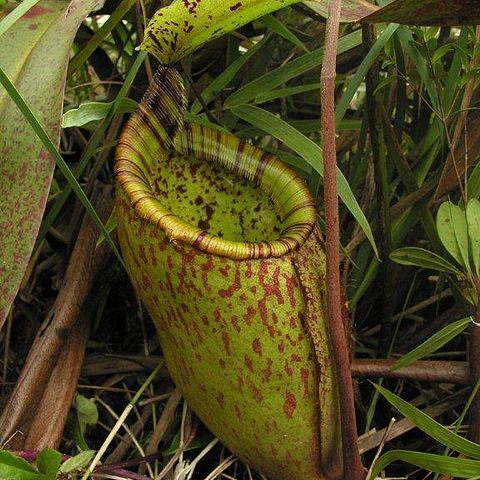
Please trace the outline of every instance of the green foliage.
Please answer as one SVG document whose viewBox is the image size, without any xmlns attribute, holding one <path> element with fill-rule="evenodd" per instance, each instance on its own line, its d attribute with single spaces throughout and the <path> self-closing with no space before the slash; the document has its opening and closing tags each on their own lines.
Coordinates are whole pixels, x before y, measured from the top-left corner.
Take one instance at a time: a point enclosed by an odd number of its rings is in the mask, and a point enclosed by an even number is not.
<svg viewBox="0 0 480 480">
<path fill-rule="evenodd" d="M 472 480 L 480 475 L 480 461 L 460 458 L 453 458 L 446 456 L 418 452 L 397 450 L 393 450 L 381 456 L 375 464 L 373 469 L 367 480 L 375 480 L 385 467 L 396 461 L 401 461 L 406 462 L 428 471 L 448 475 L 452 475 L 456 478 L 469 478 Z"/>
<path fill-rule="evenodd" d="M 467 317 L 446 326 L 423 343 L 403 356 L 394 363 L 392 370 L 406 367 L 416 361 L 427 356 L 441 348 L 454 338 L 465 330 L 468 326 L 472 324 L 472 317 Z"/>
<path fill-rule="evenodd" d="M 458 206 L 446 201 L 439 208 L 437 216 L 437 229 L 439 237 L 449 254 L 467 271 L 470 269 L 469 257 L 468 253 L 469 249 L 467 223 L 464 210 Z"/>
<path fill-rule="evenodd" d="M 324 47 L 321 47 L 294 59 L 270 71 L 235 90 L 224 102 L 224 108 L 230 109 L 236 106 L 242 105 L 254 100 L 256 96 L 266 93 L 303 74 L 322 64 Z M 338 50 L 339 54 L 345 53 L 361 45 L 361 36 L 359 30 L 346 35 L 339 39 Z"/>
<path fill-rule="evenodd" d="M 75 415 L 73 423 L 73 432 L 74 438 L 78 446 L 84 451 L 90 451 L 84 437 L 87 426 L 96 424 L 98 420 L 98 410 L 94 399 L 89 399 L 78 393 L 75 398 Z"/>
<path fill-rule="evenodd" d="M 450 474 L 460 478 L 468 478 L 480 474 L 480 449 L 480 445 L 466 439 L 449 430 L 415 407 L 381 386 L 376 385 L 377 390 L 401 413 L 427 434 L 437 441 L 455 451 L 476 459 L 475 460 L 451 458 L 444 456 L 416 452 L 395 450 L 382 455 L 375 463 L 367 480 L 374 480 L 386 466 L 397 460 L 401 460 L 437 473 Z"/>
<path fill-rule="evenodd" d="M 321 148 L 311 140 L 269 112 L 253 106 L 244 105 L 232 109 L 233 113 L 244 120 L 279 139 L 294 151 L 303 157 L 306 162 L 323 177 L 323 154 Z M 367 220 L 356 200 L 354 195 L 341 171 L 337 169 L 339 196 L 353 215 L 365 233 L 375 251 L 376 247 L 372 232 Z"/>
<path fill-rule="evenodd" d="M 476 290 L 478 280 L 480 257 L 480 226 L 479 222 L 480 202 L 474 198 L 468 201 L 467 207 L 456 205 L 449 201 L 442 203 L 438 211 L 436 224 L 438 235 L 443 246 L 450 256 L 455 260 L 459 267 L 455 266 L 448 260 L 433 252 L 424 249 L 413 247 L 403 247 L 392 252 L 389 258 L 398 263 L 404 265 L 410 265 L 433 269 L 455 275 L 460 279 L 464 279 L 470 283 L 470 288 L 465 290 L 465 295 L 468 299 L 471 295 L 470 289 Z M 474 270 L 475 276 L 471 275 Z"/>
<path fill-rule="evenodd" d="M 55 480 L 57 477 L 57 473 L 59 470 L 61 462 L 61 455 L 58 451 L 48 448 L 46 448 L 39 453 L 36 461 L 37 467 L 39 471 L 42 475 L 42 480 Z"/>
<path fill-rule="evenodd" d="M 0 451 L 0 478 L 7 480 L 56 480 L 60 478 L 67 478 L 63 475 L 70 474 L 74 474 L 85 468 L 94 456 L 95 451 L 87 450 L 67 459 L 62 463 L 62 454 L 56 450 L 50 448 L 46 448 L 38 453 L 35 463 L 36 468 L 24 459 L 5 450 Z M 73 478 L 69 475 L 68 478 Z"/>
<path fill-rule="evenodd" d="M 466 217 L 468 228 L 468 237 L 469 235 L 471 253 L 470 257 L 473 263 L 475 271 L 478 277 L 480 270 L 480 201 L 476 199 L 473 199 L 468 202 L 466 210 Z"/>
<path fill-rule="evenodd" d="M 416 266 L 424 268 L 434 269 L 438 271 L 460 275 L 462 273 L 457 267 L 447 260 L 435 253 L 421 248 L 413 247 L 404 247 L 396 250 L 390 254 L 390 258 L 394 261 L 402 265 L 412 266 Z"/>
<path fill-rule="evenodd" d="M 42 478 L 42 474 L 30 465 L 27 461 L 4 450 L 0 452 L 0 478 L 3 478 L 11 480 L 39 480 Z"/>
<path fill-rule="evenodd" d="M 48 448 L 44 448 L 38 455 L 36 461 L 36 469 L 28 462 L 22 458 L 5 450 L 0 451 L 0 478 L 8 480 L 56 480 L 61 464 L 61 455 L 58 451 Z"/>
<path fill-rule="evenodd" d="M 82 469 L 88 465 L 91 461 L 95 455 L 95 451 L 91 450 L 84 450 L 78 454 L 68 459 L 64 462 L 62 464 L 59 471 L 66 474 L 74 472 Z"/>
<path fill-rule="evenodd" d="M 107 117 L 113 106 L 113 102 L 103 103 L 105 102 L 88 102 L 80 105 L 78 108 L 69 110 L 63 115 L 62 128 L 67 128 L 84 126 L 90 122 L 101 120 Z M 128 98 L 121 98 L 116 104 L 116 113 L 132 113 L 138 106 L 137 102 Z"/>
</svg>

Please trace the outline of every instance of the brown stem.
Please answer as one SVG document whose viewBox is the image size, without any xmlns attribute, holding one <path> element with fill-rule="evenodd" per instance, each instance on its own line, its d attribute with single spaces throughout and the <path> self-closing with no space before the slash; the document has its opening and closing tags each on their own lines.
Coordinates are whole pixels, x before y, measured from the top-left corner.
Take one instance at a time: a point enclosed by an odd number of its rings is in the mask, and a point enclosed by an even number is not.
<svg viewBox="0 0 480 480">
<path fill-rule="evenodd" d="M 105 242 L 100 248 L 95 249 L 98 234 L 98 230 L 90 217 L 86 217 L 75 244 L 65 275 L 63 284 L 51 313 L 44 322 L 39 331 L 30 351 L 15 387 L 2 413 L 0 420 L 0 439 L 2 443 L 18 430 L 28 432 L 32 424 L 39 421 L 35 419 L 38 403 L 48 388 L 52 373 L 56 367 L 60 354 L 77 322 L 82 307 L 90 291 L 96 274 L 107 259 L 105 252 L 109 250 Z M 104 217 L 108 207 L 109 192 L 105 189 L 98 199 L 100 215 Z M 20 445 L 26 439 L 18 437 Z M 9 446 L 17 447 L 17 442 L 12 442 Z"/>
<path fill-rule="evenodd" d="M 406 367 L 395 370 L 390 370 L 394 363 L 394 360 L 372 359 L 355 359 L 352 364 L 352 373 L 355 377 L 378 378 L 382 377 L 387 378 L 416 380 L 420 381 L 441 382 L 465 385 L 470 384 L 470 370 L 467 362 L 447 361 L 418 361 Z"/>
<path fill-rule="evenodd" d="M 471 384 L 474 385 L 480 380 L 480 304 L 478 304 L 475 316 L 475 323 L 472 324 L 470 332 L 469 355 L 471 378 Z M 475 396 L 470 409 L 470 423 L 469 436 L 472 441 L 480 443 L 480 392 Z"/>
<path fill-rule="evenodd" d="M 418 361 L 409 366 L 394 371 L 390 370 L 395 360 L 373 359 L 354 359 L 352 363 L 352 373 L 353 377 L 370 378 L 391 378 L 408 379 L 422 381 L 441 382 L 465 385 L 470 384 L 470 370 L 467 362 L 455 361 Z M 157 356 L 146 357 L 142 356 L 123 359 L 119 357 L 107 357 L 96 355 L 88 355 L 82 369 L 82 376 L 94 376 L 121 373 L 128 373 L 146 371 L 150 371 L 156 367 L 163 357 Z M 162 379 L 169 380 L 166 370 L 161 372 Z M 109 458 L 109 462 L 114 460 Z"/>
<path fill-rule="evenodd" d="M 93 314 L 92 305 L 83 309 L 66 342 L 60 352 L 57 363 L 52 372 L 42 396 L 38 399 L 35 414 L 26 432 L 23 447 L 40 451 L 47 447 L 56 448 L 60 445 L 65 425 L 77 389 L 77 385 L 89 333 L 90 319 Z"/>
<path fill-rule="evenodd" d="M 158 365 L 162 358 L 161 356 L 127 355 L 116 355 L 94 354 L 88 354 L 82 368 L 82 376 L 101 376 L 115 374 L 149 371 L 153 370 Z M 165 379 L 169 378 L 166 368 L 159 372 L 160 377 Z"/>
<path fill-rule="evenodd" d="M 324 156 L 324 192 L 326 215 L 326 248 L 327 270 L 327 306 L 330 330 L 337 373 L 342 421 L 342 440 L 344 471 L 344 477 L 353 480 L 360 480 L 366 477 L 360 458 L 357 445 L 357 432 L 349 354 L 342 313 L 342 298 L 340 280 L 340 251 L 339 212 L 336 170 L 335 106 L 336 55 L 339 31 L 339 26 L 341 7 L 341 0 L 332 0 L 329 4 L 329 12 L 326 29 L 325 52 L 321 75 L 322 125 Z"/>
</svg>

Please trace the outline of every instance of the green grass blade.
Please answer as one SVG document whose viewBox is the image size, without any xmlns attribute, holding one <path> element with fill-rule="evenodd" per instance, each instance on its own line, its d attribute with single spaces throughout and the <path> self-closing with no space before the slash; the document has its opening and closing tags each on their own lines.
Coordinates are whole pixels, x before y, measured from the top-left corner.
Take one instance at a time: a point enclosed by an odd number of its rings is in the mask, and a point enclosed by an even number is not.
<svg viewBox="0 0 480 480">
<path fill-rule="evenodd" d="M 465 330 L 472 322 L 471 316 L 448 325 L 435 334 L 426 341 L 397 360 L 392 367 L 393 370 L 409 366 L 415 361 L 425 357 L 438 350 Z"/>
<path fill-rule="evenodd" d="M 268 29 L 287 40 L 301 49 L 305 52 L 309 52 L 308 48 L 299 40 L 297 36 L 290 31 L 287 26 L 282 23 L 279 19 L 272 15 L 267 15 L 259 20 L 268 28 Z"/>
<path fill-rule="evenodd" d="M 68 75 L 70 75 L 86 62 L 91 55 L 100 45 L 118 23 L 122 20 L 125 15 L 131 8 L 135 4 L 135 0 L 123 0 L 102 26 L 90 39 L 78 54 L 71 60 L 68 71 Z"/>
<path fill-rule="evenodd" d="M 286 145 L 297 153 L 323 177 L 323 155 L 321 147 L 290 125 L 273 114 L 267 111 L 257 107 L 246 105 L 233 108 L 232 112 L 240 118 L 244 120 L 279 139 Z M 359 224 L 367 237 L 376 253 L 377 251 L 371 228 L 352 191 L 346 179 L 341 171 L 337 168 L 337 176 L 339 195 L 343 202 Z"/>
<path fill-rule="evenodd" d="M 146 52 L 140 52 L 137 56 L 116 98 L 111 104 L 109 111 L 102 125 L 96 130 L 89 143 L 86 149 L 81 156 L 80 161 L 75 171 L 75 176 L 77 183 L 98 147 L 100 146 L 109 125 L 113 117 L 117 112 L 118 106 L 126 96 L 136 76 L 136 75 L 146 56 Z M 38 246 L 57 217 L 72 191 L 72 187 L 69 182 L 60 194 L 44 219 L 41 225 L 37 239 L 36 245 Z"/>
<path fill-rule="evenodd" d="M 377 479 L 382 471 L 390 464 L 397 461 L 403 461 L 424 469 L 428 471 L 448 475 L 452 475 L 456 478 L 471 478 L 480 475 L 480 461 L 460 458 L 453 458 L 446 456 L 402 450 L 393 450 L 383 455 L 377 460 L 373 469 L 367 480 L 373 480 Z"/>
<path fill-rule="evenodd" d="M 469 37 L 469 27 L 463 27 L 457 41 L 455 42 L 456 48 L 455 52 L 445 83 L 443 101 L 443 107 L 446 112 L 450 112 L 455 102 L 459 88 L 458 80 L 461 75 L 463 66 L 462 63 L 462 52 L 467 48 Z"/>
<path fill-rule="evenodd" d="M 234 61 L 203 90 L 201 94 L 204 101 L 207 104 L 212 101 L 216 92 L 219 92 L 227 86 L 235 77 L 238 72 L 246 63 L 246 62 L 262 49 L 269 37 L 264 37 L 261 41 L 257 43 L 246 52 Z M 202 110 L 202 106 L 198 100 L 195 100 L 190 110 L 193 114 L 197 114 Z"/>
<path fill-rule="evenodd" d="M 0 66 L 0 82 L 26 119 L 38 137 L 42 142 L 47 151 L 51 154 L 60 170 L 67 180 L 69 184 L 95 223 L 108 240 L 108 242 L 121 262 L 121 255 L 87 196 L 86 196 L 78 182 L 70 169 L 49 137 L 45 130 L 8 77 Z"/>
<path fill-rule="evenodd" d="M 403 415 L 416 425 L 420 429 L 435 440 L 455 451 L 474 458 L 480 458 L 480 445 L 475 443 L 460 436 L 440 424 L 429 416 L 391 392 L 376 384 L 375 387 L 386 399 L 393 406 Z"/>
<path fill-rule="evenodd" d="M 259 104 L 280 98 L 289 97 L 295 95 L 312 91 L 319 91 L 321 84 L 319 83 L 314 83 L 310 84 L 302 85 L 292 87 L 288 87 L 275 90 L 269 92 L 265 92 L 255 97 L 254 102 L 255 104 Z"/>
<path fill-rule="evenodd" d="M 296 77 L 322 64 L 324 47 L 321 47 L 299 57 L 273 70 L 243 86 L 227 98 L 224 104 L 225 109 L 245 104 L 255 99 L 259 95 L 269 92 Z M 338 45 L 338 54 L 340 55 L 362 44 L 361 31 L 356 31 L 340 38 Z"/>
<path fill-rule="evenodd" d="M 478 199 L 480 196 L 480 163 L 477 164 L 471 173 L 468 180 L 467 187 L 467 194 L 469 199 L 476 198 Z"/>
<path fill-rule="evenodd" d="M 336 107 L 335 116 L 336 125 L 338 126 L 343 119 L 348 108 L 358 88 L 368 72 L 387 42 L 392 36 L 398 28 L 399 24 L 390 24 L 382 33 L 376 41 L 369 52 L 365 57 L 350 81 L 346 90 L 342 96 Z"/>
</svg>

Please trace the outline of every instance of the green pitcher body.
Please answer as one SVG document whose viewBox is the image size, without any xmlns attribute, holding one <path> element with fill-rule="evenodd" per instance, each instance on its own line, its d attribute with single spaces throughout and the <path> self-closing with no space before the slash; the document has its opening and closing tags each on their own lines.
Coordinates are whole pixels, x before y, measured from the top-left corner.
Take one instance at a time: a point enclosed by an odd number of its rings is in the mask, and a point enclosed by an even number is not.
<svg viewBox="0 0 480 480">
<path fill-rule="evenodd" d="M 128 273 L 135 288 L 155 323 L 170 374 L 189 405 L 210 430 L 237 456 L 272 480 L 317 480 L 341 478 L 340 414 L 325 312 L 325 261 L 322 241 L 316 225 L 313 201 L 302 181 L 276 158 L 231 135 L 182 120 L 185 103 L 181 79 L 176 71 L 162 67 L 154 85 L 124 130 L 116 154 L 118 236 Z"/>
</svg>

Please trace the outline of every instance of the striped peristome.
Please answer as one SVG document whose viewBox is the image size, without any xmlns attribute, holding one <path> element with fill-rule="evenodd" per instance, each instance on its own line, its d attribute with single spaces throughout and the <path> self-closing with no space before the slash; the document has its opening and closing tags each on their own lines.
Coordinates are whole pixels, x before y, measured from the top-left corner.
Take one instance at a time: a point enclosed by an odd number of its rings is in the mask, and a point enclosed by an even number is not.
<svg viewBox="0 0 480 480">
<path fill-rule="evenodd" d="M 212 432 L 235 454 L 272 480 L 340 480 L 342 476 L 340 417 L 325 308 L 325 259 L 322 240 L 317 226 L 314 201 L 303 180 L 276 157 L 235 136 L 183 120 L 187 102 L 182 78 L 175 69 L 161 66 L 156 74 L 152 86 L 122 132 L 116 152 L 117 205 L 118 235 L 124 259 L 131 281 L 155 323 L 170 374 L 191 407 Z"/>
<path fill-rule="evenodd" d="M 181 77 L 174 68 L 160 67 L 154 78 L 153 85 L 146 94 L 137 113 L 124 131 L 117 152 L 117 179 L 127 193 L 134 195 L 136 211 L 142 216 L 147 216 L 165 229 L 170 238 L 181 237 L 183 241 L 188 241 L 201 250 L 238 259 L 280 257 L 299 247 L 311 233 L 316 221 L 315 203 L 303 181 L 275 156 L 264 151 L 235 136 L 197 124 L 185 122 L 186 96 Z M 186 226 L 183 221 L 170 214 L 168 210 L 158 204 L 146 180 L 151 159 L 160 154 L 168 156 L 171 151 L 217 163 L 260 186 L 270 197 L 282 219 L 284 229 L 278 239 L 255 243 L 235 242 L 220 238 L 193 226 Z M 141 155 L 141 149 L 149 151 L 152 155 Z M 158 150 L 155 154 L 150 150 L 153 144 Z M 143 178 L 138 175 L 139 171 L 144 173 Z M 132 166 L 132 159 L 136 160 Z"/>
</svg>

